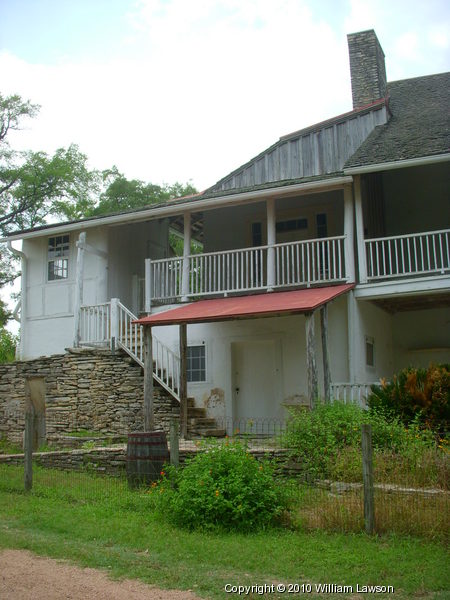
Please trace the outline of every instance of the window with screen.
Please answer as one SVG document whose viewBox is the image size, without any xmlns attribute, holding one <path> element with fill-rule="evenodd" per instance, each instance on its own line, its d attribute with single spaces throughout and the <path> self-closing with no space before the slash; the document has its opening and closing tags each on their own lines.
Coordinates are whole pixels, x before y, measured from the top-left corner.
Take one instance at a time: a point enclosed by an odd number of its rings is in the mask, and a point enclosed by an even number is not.
<svg viewBox="0 0 450 600">
<path fill-rule="evenodd" d="M 62 280 L 68 278 L 69 248 L 69 235 L 50 237 L 48 240 L 48 281 Z"/>
<path fill-rule="evenodd" d="M 187 382 L 206 382 L 206 350 L 205 345 L 187 346 Z"/>
<path fill-rule="evenodd" d="M 370 337 L 366 337 L 365 339 L 366 353 L 366 366 L 370 367 L 374 367 L 375 366 L 374 361 L 374 339 Z"/>
</svg>

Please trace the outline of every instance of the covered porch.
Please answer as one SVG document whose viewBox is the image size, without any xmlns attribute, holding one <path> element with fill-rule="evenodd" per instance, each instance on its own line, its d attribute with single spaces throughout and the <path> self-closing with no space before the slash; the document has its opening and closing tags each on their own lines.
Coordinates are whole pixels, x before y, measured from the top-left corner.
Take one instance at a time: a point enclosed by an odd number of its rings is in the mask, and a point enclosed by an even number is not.
<svg viewBox="0 0 450 600">
<path fill-rule="evenodd" d="M 249 320 L 300 315 L 304 316 L 304 331 L 299 333 L 303 350 L 299 355 L 303 356 L 307 365 L 301 365 L 302 371 L 306 369 L 307 381 L 307 404 L 312 407 L 319 397 L 319 386 L 328 402 L 338 393 L 348 395 L 348 400 L 358 401 L 358 387 L 360 395 L 363 386 L 353 385 L 353 390 L 346 383 L 332 385 L 328 341 L 328 304 L 354 287 L 347 284 L 314 289 L 279 292 L 250 296 L 208 300 L 203 300 L 146 317 L 135 321 L 133 325 L 143 327 L 144 347 L 144 410 L 146 431 L 154 427 L 153 372 L 155 343 L 152 331 L 154 327 L 178 326 L 179 334 L 179 392 L 181 431 L 185 438 L 188 433 L 188 404 L 187 351 L 188 325 L 225 323 L 245 325 Z M 252 358 L 248 375 L 254 383 L 263 380 L 270 384 L 271 375 L 265 372 L 265 363 L 258 364 L 255 358 L 257 338 L 249 338 L 242 333 L 239 339 L 253 344 L 247 357 Z M 222 366 L 228 373 L 221 376 L 230 378 L 230 386 L 235 387 L 236 395 L 240 393 L 239 402 L 245 401 L 245 390 L 249 390 L 249 383 L 245 384 L 241 378 L 237 384 L 235 371 L 229 373 L 229 367 L 221 362 Z M 258 421 L 258 409 L 263 409 L 262 400 L 260 404 L 253 402 L 254 413 L 245 416 Z M 316 340 L 315 323 L 316 313 L 318 320 L 320 314 L 320 341 Z M 242 352 L 243 345 L 241 341 L 238 345 L 232 343 L 230 347 Z M 320 344 L 321 368 L 318 370 L 317 348 Z M 270 352 L 271 341 L 262 348 Z M 319 370 L 323 377 L 323 385 L 319 385 Z M 223 413 L 223 419 L 231 416 Z M 278 369 L 274 368 L 274 378 Z M 293 340 L 298 336 L 294 333 Z M 276 399 L 269 398 L 274 403 Z"/>
</svg>

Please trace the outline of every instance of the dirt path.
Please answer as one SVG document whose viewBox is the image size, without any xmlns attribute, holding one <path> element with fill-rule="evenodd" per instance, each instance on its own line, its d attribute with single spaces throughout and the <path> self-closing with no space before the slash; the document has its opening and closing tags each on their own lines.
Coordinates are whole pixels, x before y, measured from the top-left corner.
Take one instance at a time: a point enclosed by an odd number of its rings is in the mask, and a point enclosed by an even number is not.
<svg viewBox="0 0 450 600">
<path fill-rule="evenodd" d="M 198 596 L 190 592 L 174 590 L 163 590 L 133 580 L 111 581 L 104 572 L 94 569 L 77 567 L 65 562 L 37 556 L 27 551 L 9 550 L 0 551 L 0 600 L 199 600 Z"/>
</svg>

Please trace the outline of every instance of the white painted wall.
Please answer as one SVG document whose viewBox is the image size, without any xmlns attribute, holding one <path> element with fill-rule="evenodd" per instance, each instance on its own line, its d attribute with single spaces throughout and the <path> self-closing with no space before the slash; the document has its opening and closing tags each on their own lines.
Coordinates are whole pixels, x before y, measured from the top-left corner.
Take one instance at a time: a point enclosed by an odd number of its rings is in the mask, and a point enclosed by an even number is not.
<svg viewBox="0 0 450 600">
<path fill-rule="evenodd" d="M 450 310 L 446 307 L 433 309 L 396 313 L 393 318 L 394 366 L 395 371 L 409 366 L 420 367 L 428 367 L 430 363 L 450 362 Z"/>
<path fill-rule="evenodd" d="M 204 212 L 204 252 L 228 250 L 252 246 L 252 223 L 262 222 L 263 244 L 266 244 L 266 228 L 267 219 L 265 203 L 255 203 L 236 207 L 223 208 Z M 276 200 L 276 221 L 304 218 L 308 218 L 308 231 L 302 230 L 290 232 L 289 239 L 278 234 L 277 243 L 317 237 L 316 222 L 316 215 L 320 213 L 327 213 L 328 236 L 343 235 L 343 191 L 334 191 L 327 193 L 323 193 Z"/>
<path fill-rule="evenodd" d="M 47 281 L 47 248 L 49 235 L 37 238 L 25 239 L 23 243 L 23 251 L 27 257 L 28 268 L 25 294 L 26 300 L 25 312 L 26 316 L 26 325 L 24 333 L 24 359 L 64 352 L 65 348 L 73 345 L 73 320 L 75 277 L 77 250 L 75 245 L 80 232 L 70 232 L 70 248 L 68 272 L 68 278 L 64 280 Z M 96 255 L 85 252 L 83 300 L 85 304 L 94 304 L 107 301 L 108 272 L 106 260 Z M 108 248 L 107 233 L 104 228 L 89 229 L 87 236 L 87 244 L 106 252 Z"/>
<path fill-rule="evenodd" d="M 380 308 L 368 301 L 360 300 L 355 300 L 352 291 L 349 295 L 349 312 L 348 316 L 349 322 L 350 352 L 350 381 L 356 383 L 368 383 L 377 381 L 383 377 L 390 378 L 394 371 L 394 352 L 392 332 L 393 326 L 392 316 Z M 374 340 L 375 360 L 374 368 L 366 365 L 366 336 Z"/>
<path fill-rule="evenodd" d="M 146 257 L 159 258 L 168 256 L 168 219 L 147 222 L 108 228 L 104 227 L 87 230 L 86 244 L 108 253 L 107 259 L 86 251 L 84 259 L 83 304 L 95 304 L 108 301 L 112 297 L 117 297 L 132 311 L 137 311 L 137 290 L 132 286 L 138 282 L 133 276 L 144 277 L 144 262 Z M 65 280 L 47 281 L 47 246 L 51 231 L 39 238 L 24 239 L 23 250 L 27 257 L 28 271 L 26 286 L 26 324 L 24 333 L 24 359 L 64 352 L 64 349 L 73 345 L 75 276 L 77 255 L 76 243 L 80 231 L 70 233 L 69 277 Z"/>
</svg>

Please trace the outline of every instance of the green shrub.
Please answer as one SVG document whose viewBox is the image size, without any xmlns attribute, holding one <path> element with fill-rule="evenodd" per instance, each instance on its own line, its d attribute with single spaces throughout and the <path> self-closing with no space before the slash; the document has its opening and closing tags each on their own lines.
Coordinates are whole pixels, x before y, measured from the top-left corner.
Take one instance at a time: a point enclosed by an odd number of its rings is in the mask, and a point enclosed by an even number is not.
<svg viewBox="0 0 450 600">
<path fill-rule="evenodd" d="M 281 488 L 274 482 L 272 466 L 267 461 L 259 462 L 247 452 L 245 445 L 239 442 L 228 440 L 224 443 L 210 443 L 196 456 L 187 462 L 185 466 L 177 469 L 170 467 L 163 471 L 163 479 L 157 484 L 153 484 L 151 491 L 157 506 L 171 522 L 179 526 L 190 528 L 234 530 L 248 532 L 274 523 L 284 510 L 285 502 Z"/>
<path fill-rule="evenodd" d="M 448 431 L 450 414 L 449 402 L 450 392 L 450 372 L 448 363 L 439 365 L 431 365 L 428 369 L 414 368 L 410 367 L 402 370 L 394 376 L 391 382 L 384 382 L 380 385 L 372 386 L 372 392 L 367 399 L 370 407 L 383 411 L 399 418 L 406 426 L 416 420 L 422 425 L 427 427 L 441 435 Z"/>
<path fill-rule="evenodd" d="M 12 362 L 15 360 L 16 348 L 18 341 L 18 336 L 16 336 L 4 328 L 0 328 L 0 364 Z"/>
<path fill-rule="evenodd" d="M 366 423 L 372 424 L 372 444 L 376 454 L 387 452 L 391 455 L 401 455 L 411 465 L 418 463 L 423 453 L 436 447 L 435 440 L 432 431 L 421 428 L 417 420 L 411 422 L 408 428 L 397 418 L 375 409 L 368 411 L 356 405 L 335 402 L 331 404 L 318 404 L 313 410 L 294 413 L 283 442 L 289 449 L 291 457 L 301 465 L 303 475 L 306 479 L 325 478 L 334 478 L 357 482 L 361 477 L 361 424 Z"/>
</svg>

